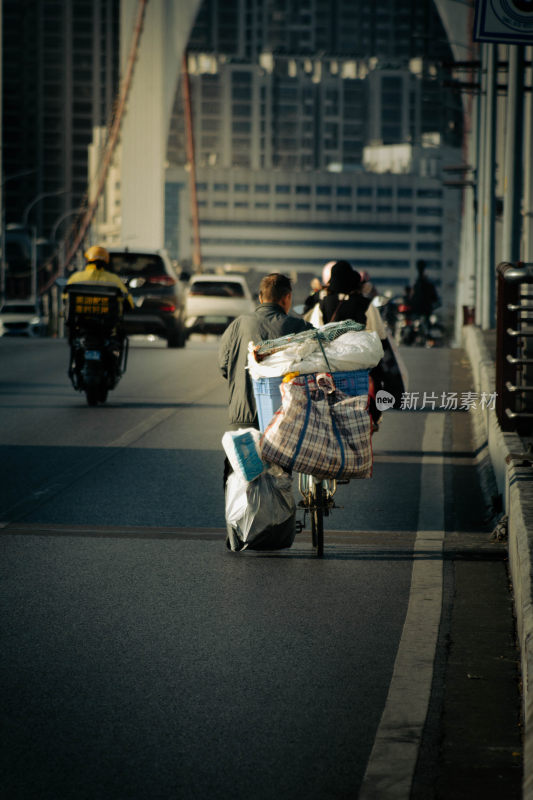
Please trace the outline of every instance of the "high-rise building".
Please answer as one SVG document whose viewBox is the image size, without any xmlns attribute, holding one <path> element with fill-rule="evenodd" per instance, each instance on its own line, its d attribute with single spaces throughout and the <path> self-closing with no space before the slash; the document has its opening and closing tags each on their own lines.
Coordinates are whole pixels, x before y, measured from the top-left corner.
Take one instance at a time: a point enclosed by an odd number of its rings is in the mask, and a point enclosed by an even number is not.
<svg viewBox="0 0 533 800">
<path fill-rule="evenodd" d="M 344 258 L 369 271 L 377 284 L 394 291 L 414 279 L 416 261 L 422 257 L 452 305 L 460 194 L 442 185 L 442 166 L 458 160 L 462 136 L 461 99 L 444 85 L 441 63 L 453 57 L 433 1 L 368 3 L 363 0 L 302 0 L 289 3 L 279 0 L 205 0 L 200 10 L 188 46 L 202 258 L 205 269 L 236 263 L 268 269 L 316 268 L 332 258 Z M 168 147 L 166 231 L 173 254 L 182 259 L 190 254 L 190 237 L 183 102 L 178 94 Z"/>
<path fill-rule="evenodd" d="M 88 148 L 92 140 L 93 128 L 107 126 L 110 122 L 118 85 L 119 57 L 119 0 L 2 0 L 3 16 L 2 47 L 3 79 L 3 158 L 5 214 L 7 223 L 19 223 L 26 208 L 41 195 L 46 195 L 28 211 L 28 220 L 41 236 L 48 236 L 59 218 L 82 205 L 87 191 L 88 177 Z"/>
</svg>

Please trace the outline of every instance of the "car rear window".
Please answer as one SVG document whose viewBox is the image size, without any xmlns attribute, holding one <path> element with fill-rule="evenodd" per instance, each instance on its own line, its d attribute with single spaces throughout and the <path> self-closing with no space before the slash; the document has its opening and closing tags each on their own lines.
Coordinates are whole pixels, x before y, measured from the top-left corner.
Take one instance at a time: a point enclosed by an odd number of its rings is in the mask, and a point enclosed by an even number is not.
<svg viewBox="0 0 533 800">
<path fill-rule="evenodd" d="M 130 276 L 149 277 L 157 276 L 166 274 L 165 263 L 159 255 L 131 253 L 110 253 L 110 264 L 108 269 L 119 276 L 124 277 Z"/>
<path fill-rule="evenodd" d="M 4 306 L 0 309 L 0 313 L 10 314 L 11 313 L 32 314 L 36 314 L 35 305 L 16 304 L 18 305 L 10 305 Z"/>
<path fill-rule="evenodd" d="M 244 297 L 244 289 L 241 283 L 230 281 L 215 281 L 204 280 L 192 282 L 190 289 L 190 294 L 196 296 L 230 297 L 235 298 L 240 298 Z"/>
</svg>

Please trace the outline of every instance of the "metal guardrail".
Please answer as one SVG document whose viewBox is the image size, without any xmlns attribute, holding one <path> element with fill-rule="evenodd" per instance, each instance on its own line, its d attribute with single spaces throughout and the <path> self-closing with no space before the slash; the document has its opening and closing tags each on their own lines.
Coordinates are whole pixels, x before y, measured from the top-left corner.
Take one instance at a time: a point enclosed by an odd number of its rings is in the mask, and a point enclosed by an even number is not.
<svg viewBox="0 0 533 800">
<path fill-rule="evenodd" d="M 497 268 L 496 384 L 496 411 L 501 428 L 505 431 L 516 431 L 522 435 L 531 435 L 533 431 L 533 264 L 501 262 Z"/>
</svg>

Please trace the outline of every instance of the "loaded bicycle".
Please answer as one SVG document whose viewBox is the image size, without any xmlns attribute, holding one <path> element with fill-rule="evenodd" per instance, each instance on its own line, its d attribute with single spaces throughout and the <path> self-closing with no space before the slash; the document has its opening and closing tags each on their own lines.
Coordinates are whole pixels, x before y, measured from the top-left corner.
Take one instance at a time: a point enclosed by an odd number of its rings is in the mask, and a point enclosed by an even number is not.
<svg viewBox="0 0 533 800">
<path fill-rule="evenodd" d="M 350 442 L 343 441 L 338 429 L 346 419 L 342 420 L 340 413 L 337 419 L 338 426 L 332 421 L 330 449 L 335 450 L 338 442 L 339 452 L 343 451 L 334 469 L 318 475 L 305 472 L 299 472 L 297 468 L 298 460 L 283 463 L 283 459 L 277 462 L 286 470 L 298 472 L 298 491 L 302 498 L 298 505 L 304 512 L 303 522 L 297 521 L 297 532 L 305 529 L 308 515 L 310 522 L 312 548 L 317 557 L 322 557 L 324 552 L 324 517 L 328 517 L 335 506 L 334 498 L 339 484 L 349 484 L 343 469 L 346 464 Z M 342 393 L 344 401 L 359 402 L 359 410 L 354 409 L 349 414 L 364 416 L 361 412 L 367 401 L 369 385 L 368 370 L 355 370 L 346 372 L 298 376 L 295 380 L 307 387 L 311 386 L 310 396 L 318 391 L 318 386 L 323 389 L 321 379 L 329 379 L 330 391 L 338 399 L 338 393 Z M 280 390 L 283 379 L 266 378 L 254 381 L 254 390 L 258 411 L 260 426 L 263 431 L 272 425 L 276 426 L 275 417 L 283 412 L 279 407 L 282 397 Z M 295 457 L 304 437 L 302 432 L 296 447 Z M 361 463 L 361 477 L 368 477 L 364 467 Z M 349 477 L 360 477 L 356 472 L 351 472 Z M 336 415 L 331 406 L 328 411 L 334 416 Z"/>
</svg>

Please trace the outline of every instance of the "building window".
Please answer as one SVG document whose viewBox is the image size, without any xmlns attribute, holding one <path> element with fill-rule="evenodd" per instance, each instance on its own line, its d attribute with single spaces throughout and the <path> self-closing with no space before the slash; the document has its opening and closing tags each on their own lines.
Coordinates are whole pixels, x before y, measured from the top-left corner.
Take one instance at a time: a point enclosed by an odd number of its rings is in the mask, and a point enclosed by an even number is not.
<svg viewBox="0 0 533 800">
<path fill-rule="evenodd" d="M 213 187 L 215 192 L 216 191 L 228 191 L 229 187 L 227 183 L 215 183 Z"/>
<path fill-rule="evenodd" d="M 316 194 L 319 195 L 327 195 L 327 196 L 331 195 L 331 186 L 319 185 L 316 188 Z"/>
<path fill-rule="evenodd" d="M 251 131 L 251 123 L 247 121 L 237 121 L 239 122 L 234 121 L 232 124 L 232 132 L 235 134 L 249 134 Z"/>
<path fill-rule="evenodd" d="M 243 184 L 237 183 L 239 184 L 234 184 L 234 191 L 239 192 L 248 192 L 249 190 L 249 185 L 247 184 Z"/>
<path fill-rule="evenodd" d="M 337 192 L 336 192 L 338 197 L 350 197 L 352 193 L 351 187 L 347 186 L 338 186 L 337 188 Z"/>
<path fill-rule="evenodd" d="M 428 198 L 435 199 L 442 198 L 442 190 L 432 189 L 417 189 L 417 197 L 422 198 Z"/>
<path fill-rule="evenodd" d="M 290 204 L 288 203 L 276 203 L 275 208 L 278 210 L 287 210 L 290 208 Z"/>
<path fill-rule="evenodd" d="M 339 212 L 349 212 L 352 210 L 352 206 L 349 204 L 337 204 L 336 209 Z"/>
<path fill-rule="evenodd" d="M 372 196 L 372 188 L 370 187 L 358 187 L 357 190 L 357 196 L 360 197 L 368 197 Z"/>
<path fill-rule="evenodd" d="M 319 211 L 331 212 L 332 208 L 331 204 L 324 204 L 318 203 L 316 207 L 318 212 Z"/>
<path fill-rule="evenodd" d="M 422 216 L 435 216 L 439 217 L 442 216 L 442 208 L 438 207 L 417 207 L 416 211 L 417 215 Z"/>
<path fill-rule="evenodd" d="M 267 184 L 256 184 L 255 187 L 255 192 L 258 193 L 268 193 L 270 190 L 270 186 Z"/>
<path fill-rule="evenodd" d="M 296 203 L 295 207 L 297 211 L 298 210 L 306 210 L 306 211 L 310 210 L 310 204 L 308 203 Z"/>
<path fill-rule="evenodd" d="M 438 225 L 417 225 L 416 229 L 417 233 L 424 234 L 442 235 L 442 226 Z"/>
<path fill-rule="evenodd" d="M 441 248 L 441 242 L 417 242 L 417 251 L 424 252 L 440 252 Z"/>
<path fill-rule="evenodd" d="M 289 194 L 290 192 L 290 186 L 288 185 L 276 185 L 275 190 L 276 194 Z"/>
</svg>

